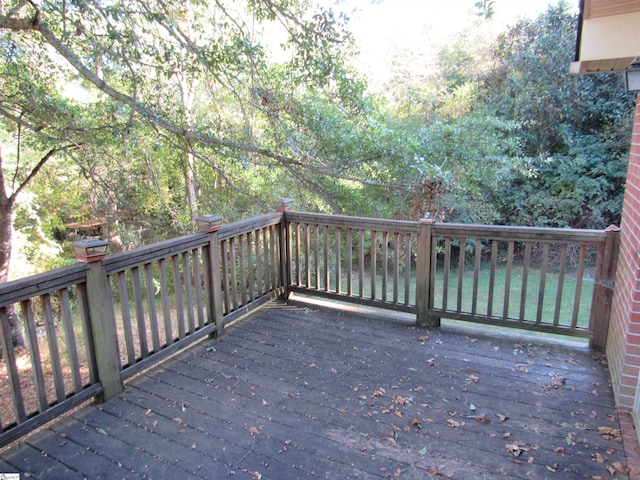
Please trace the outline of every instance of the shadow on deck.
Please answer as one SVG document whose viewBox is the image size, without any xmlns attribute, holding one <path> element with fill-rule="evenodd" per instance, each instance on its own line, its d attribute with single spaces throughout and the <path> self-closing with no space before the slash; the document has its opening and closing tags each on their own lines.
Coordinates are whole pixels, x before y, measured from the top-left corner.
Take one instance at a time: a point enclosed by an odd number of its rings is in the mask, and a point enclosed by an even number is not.
<svg viewBox="0 0 640 480">
<path fill-rule="evenodd" d="M 576 478 L 627 478 L 625 454 L 606 364 L 589 350 L 530 339 L 525 341 L 446 329 L 435 331 L 367 315 L 294 302 L 273 303 L 231 326 L 223 338 L 205 341 L 132 381 L 123 394 L 102 405 L 82 408 L 24 440 L 0 456 L 0 472 L 23 472 L 23 478 L 144 478 L 167 479 L 198 478 L 326 479 L 371 478 L 423 479 L 428 478 Z"/>
</svg>

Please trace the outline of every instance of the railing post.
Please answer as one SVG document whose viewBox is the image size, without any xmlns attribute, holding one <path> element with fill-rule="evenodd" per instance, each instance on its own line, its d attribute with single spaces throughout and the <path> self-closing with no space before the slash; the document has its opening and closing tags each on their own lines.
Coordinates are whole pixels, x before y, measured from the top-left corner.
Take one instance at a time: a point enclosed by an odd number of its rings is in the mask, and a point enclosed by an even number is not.
<svg viewBox="0 0 640 480">
<path fill-rule="evenodd" d="M 203 253 L 207 262 L 208 267 L 205 273 L 207 277 L 206 283 L 208 288 L 206 301 L 207 305 L 207 324 L 216 324 L 216 329 L 212 336 L 219 337 L 224 334 L 224 325 L 223 300 L 220 261 L 220 244 L 218 236 L 218 231 L 221 227 L 222 217 L 218 216 L 203 216 L 195 218 L 199 229 L 199 231 L 209 234 L 209 245 L 205 248 Z"/>
<path fill-rule="evenodd" d="M 280 281 L 284 290 L 282 298 L 286 300 L 290 296 L 291 262 L 291 239 L 290 228 L 286 220 L 286 212 L 292 209 L 293 199 L 287 198 L 283 198 L 274 201 L 275 210 L 282 213 L 282 217 L 280 225 Z"/>
<path fill-rule="evenodd" d="M 86 292 L 92 338 L 86 341 L 92 341 L 94 347 L 97 375 L 102 387 L 102 392 L 97 401 L 103 402 L 122 393 L 123 389 L 123 383 L 120 375 L 121 371 L 116 324 L 112 295 L 108 277 L 102 261 L 109 243 L 100 241 L 88 241 L 73 243 L 77 260 L 89 263 L 86 280 Z"/>
<path fill-rule="evenodd" d="M 615 282 L 620 240 L 620 228 L 611 224 L 605 231 L 606 235 L 605 244 L 599 246 L 599 258 L 596 274 L 590 316 L 590 324 L 593 330 L 593 336 L 590 342 L 590 347 L 595 350 L 604 351 L 606 347 Z"/>
<path fill-rule="evenodd" d="M 440 318 L 436 317 L 430 317 L 428 314 L 429 309 L 433 306 L 432 293 L 433 291 L 431 283 L 432 255 L 432 226 L 435 220 L 428 218 L 424 218 L 419 221 L 420 228 L 417 245 L 416 274 L 416 299 L 417 323 L 422 326 L 440 327 Z"/>
</svg>

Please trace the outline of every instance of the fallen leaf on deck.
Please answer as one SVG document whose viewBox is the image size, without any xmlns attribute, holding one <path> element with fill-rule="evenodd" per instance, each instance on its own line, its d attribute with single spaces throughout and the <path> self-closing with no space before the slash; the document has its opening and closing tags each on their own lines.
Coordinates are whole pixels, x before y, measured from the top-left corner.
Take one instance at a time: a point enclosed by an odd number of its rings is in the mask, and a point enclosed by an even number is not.
<svg viewBox="0 0 640 480">
<path fill-rule="evenodd" d="M 511 453 L 516 457 L 518 457 L 522 452 L 517 442 L 514 442 L 514 443 L 506 445 L 507 450 Z"/>
<path fill-rule="evenodd" d="M 250 426 L 248 430 L 250 434 L 259 434 L 260 432 L 260 431 L 257 427 L 253 426 L 251 428 Z"/>
<path fill-rule="evenodd" d="M 592 457 L 593 461 L 600 463 L 604 463 L 605 460 L 602 454 L 598 453 L 594 453 L 596 454 L 592 454 Z"/>
<path fill-rule="evenodd" d="M 618 460 L 611 465 L 617 471 L 625 475 L 628 475 L 629 469 L 621 463 Z M 611 473 L 612 476 L 615 473 Z"/>
<path fill-rule="evenodd" d="M 454 475 L 450 474 L 445 474 L 442 470 L 444 469 L 444 465 L 437 468 L 431 467 L 427 470 L 432 476 L 439 477 L 445 477 L 450 478 Z"/>
<path fill-rule="evenodd" d="M 609 427 L 598 427 L 598 433 L 603 438 L 607 440 L 614 440 L 618 442 L 622 443 L 623 439 L 620 430 L 615 428 Z"/>
<path fill-rule="evenodd" d="M 392 401 L 397 404 L 401 405 L 405 405 L 413 403 L 413 398 L 411 397 L 405 397 L 393 395 L 392 397 Z"/>
<path fill-rule="evenodd" d="M 451 419 L 447 419 L 447 423 L 448 423 L 450 427 L 454 428 L 459 427 L 461 427 L 465 425 L 465 422 L 458 422 L 455 420 Z"/>
<path fill-rule="evenodd" d="M 103 428 L 99 428 L 98 427 L 97 432 L 103 435 L 108 435 L 108 433 Z"/>
<path fill-rule="evenodd" d="M 375 390 L 372 396 L 373 397 L 375 397 L 384 396 L 386 392 L 384 388 L 380 388 L 376 390 Z"/>
<path fill-rule="evenodd" d="M 426 446 L 424 447 L 418 451 L 419 455 L 424 456 L 425 456 L 427 451 L 427 447 Z"/>
<path fill-rule="evenodd" d="M 516 457 L 517 457 L 524 451 L 528 452 L 534 450 L 534 451 L 539 449 L 539 446 L 534 444 L 532 445 L 528 445 L 524 442 L 520 441 L 513 441 L 515 442 L 506 444 L 506 449 L 510 452 Z"/>
</svg>

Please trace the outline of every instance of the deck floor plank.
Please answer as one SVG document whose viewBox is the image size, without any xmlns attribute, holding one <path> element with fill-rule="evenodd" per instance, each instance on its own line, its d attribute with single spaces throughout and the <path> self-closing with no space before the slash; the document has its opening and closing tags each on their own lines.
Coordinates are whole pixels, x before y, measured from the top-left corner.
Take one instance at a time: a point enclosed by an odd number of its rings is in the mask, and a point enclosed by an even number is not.
<svg viewBox="0 0 640 480">
<path fill-rule="evenodd" d="M 458 478 L 570 479 L 629 478 L 620 472 L 606 470 L 625 463 L 624 450 L 616 435 L 619 426 L 605 360 L 583 348 L 543 340 L 445 328 L 434 330 L 373 315 L 291 302 L 273 303 L 231 326 L 222 338 L 204 341 L 133 380 L 121 395 L 102 405 L 84 408 L 0 454 L 0 467 L 29 473 L 32 478 L 166 478 L 255 478 L 281 480 L 301 478 L 389 479 Z M 614 429 L 608 440 L 598 428 Z"/>
</svg>

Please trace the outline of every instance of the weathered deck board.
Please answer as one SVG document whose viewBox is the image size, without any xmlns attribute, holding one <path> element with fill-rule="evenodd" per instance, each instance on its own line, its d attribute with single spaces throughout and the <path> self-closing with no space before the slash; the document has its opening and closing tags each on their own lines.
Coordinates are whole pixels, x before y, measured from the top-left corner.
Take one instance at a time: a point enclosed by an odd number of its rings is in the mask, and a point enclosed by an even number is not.
<svg viewBox="0 0 640 480">
<path fill-rule="evenodd" d="M 0 467 L 31 474 L 31 478 L 254 478 L 270 479 L 321 478 L 380 478 L 421 479 L 430 477 L 544 479 L 628 478 L 621 473 L 611 476 L 606 467 L 626 462 L 622 443 L 599 434 L 598 427 L 619 428 L 605 363 L 587 350 L 530 339 L 524 340 L 442 328 L 436 331 L 382 318 L 292 302 L 288 305 L 273 304 L 230 327 L 222 338 L 201 343 L 179 356 L 133 380 L 123 394 L 105 404 L 82 409 L 0 455 Z"/>
</svg>

